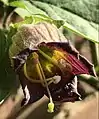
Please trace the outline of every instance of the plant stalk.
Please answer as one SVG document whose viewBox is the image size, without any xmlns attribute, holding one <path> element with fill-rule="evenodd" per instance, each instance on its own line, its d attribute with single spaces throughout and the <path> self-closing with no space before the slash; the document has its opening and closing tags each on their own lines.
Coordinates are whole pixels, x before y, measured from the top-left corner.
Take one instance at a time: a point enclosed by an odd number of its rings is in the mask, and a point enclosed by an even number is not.
<svg viewBox="0 0 99 119">
<path fill-rule="evenodd" d="M 96 48 L 96 44 L 90 41 L 89 42 L 90 49 L 91 51 L 92 63 L 93 63 L 95 67 L 99 65 L 98 62 L 98 55 L 97 57 L 98 54 Z"/>
</svg>

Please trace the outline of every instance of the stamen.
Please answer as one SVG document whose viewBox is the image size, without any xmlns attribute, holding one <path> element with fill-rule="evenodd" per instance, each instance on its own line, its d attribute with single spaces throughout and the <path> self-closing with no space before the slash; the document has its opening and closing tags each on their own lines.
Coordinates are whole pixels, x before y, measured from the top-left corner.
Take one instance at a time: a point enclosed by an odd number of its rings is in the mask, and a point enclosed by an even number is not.
<svg viewBox="0 0 99 119">
<path fill-rule="evenodd" d="M 39 49 L 38 50 L 40 54 L 41 54 L 52 63 L 56 66 L 58 67 L 58 64 L 56 59 L 55 58 L 53 59 L 51 58 L 45 53 Z"/>
<path fill-rule="evenodd" d="M 45 77 L 42 67 L 39 61 L 39 58 L 38 61 L 38 66 L 40 68 L 36 70 L 39 70 L 40 76 L 43 76 L 42 77 L 42 78 L 45 84 L 45 86 L 47 90 L 47 92 L 49 96 L 50 103 L 48 105 L 48 112 L 52 113 L 53 111 L 54 113 L 54 105 L 50 91 Z M 38 57 L 35 58 L 38 58 L 39 56 L 38 55 L 37 53 L 34 54 L 38 56 Z M 40 77 L 40 78 L 41 78 L 41 77 Z"/>
<path fill-rule="evenodd" d="M 36 70 L 38 74 L 42 84 L 44 87 L 43 77 L 40 64 L 38 57 L 38 55 L 35 51 L 34 53 L 32 53 L 33 60 L 35 61 Z"/>
<path fill-rule="evenodd" d="M 32 78 L 28 76 L 27 70 L 26 67 L 26 62 L 23 67 L 24 74 L 27 79 L 34 83 L 41 83 L 41 80 L 32 79 Z M 45 80 L 49 83 L 47 84 L 50 85 L 50 84 L 54 82 L 52 81 L 56 79 L 53 78 L 49 78 Z M 43 82 L 44 82 L 44 81 L 43 80 Z M 44 86 L 45 88 L 45 85 Z"/>
<path fill-rule="evenodd" d="M 64 71 L 62 67 L 63 67 L 61 63 L 58 63 L 59 58 L 62 58 L 68 62 L 71 62 L 67 60 L 61 52 L 57 51 L 55 51 L 53 55 L 55 56 L 52 57 L 48 56 L 47 54 L 42 51 L 43 50 L 38 49 L 39 53 L 41 54 L 48 60 L 53 64 L 60 69 L 61 73 L 65 72 Z M 55 59 L 56 54 L 57 56 L 58 54 L 57 58 L 58 56 L 58 60 Z"/>
<path fill-rule="evenodd" d="M 26 67 L 26 62 L 23 67 L 24 74 L 27 79 L 35 83 L 41 83 L 41 80 L 37 80 L 33 79 L 30 77 L 28 75 Z"/>
<path fill-rule="evenodd" d="M 24 74 L 28 80 L 29 79 L 31 81 L 35 82 L 40 83 L 44 86 L 46 87 L 47 91 L 47 92 L 49 96 L 50 103 L 48 105 L 48 112 L 52 113 L 53 111 L 54 113 L 54 105 L 51 94 L 49 89 L 48 84 L 43 71 L 42 67 L 40 63 L 38 54 L 35 52 L 33 53 L 32 54 L 32 58 L 34 63 L 35 61 L 36 70 L 39 76 L 40 80 L 34 80 L 28 76 L 26 68 L 26 63 L 25 63 L 23 68 L 24 72 Z M 49 79 L 47 80 L 51 82 L 52 78 Z"/>
</svg>

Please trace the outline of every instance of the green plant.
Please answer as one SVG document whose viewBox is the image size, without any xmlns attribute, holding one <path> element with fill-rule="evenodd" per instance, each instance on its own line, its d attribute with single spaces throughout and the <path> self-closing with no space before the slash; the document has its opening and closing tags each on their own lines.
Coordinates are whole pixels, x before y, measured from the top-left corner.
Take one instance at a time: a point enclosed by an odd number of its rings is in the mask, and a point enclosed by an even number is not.
<svg viewBox="0 0 99 119">
<path fill-rule="evenodd" d="M 2 21 L 1 23 L 3 27 L 0 30 L 0 38 L 1 36 L 0 43 L 0 76 L 1 74 L 0 83 L 0 101 L 5 98 L 7 94 L 13 90 L 13 83 L 15 86 L 16 81 L 15 80 L 15 74 L 12 69 L 11 66 L 9 56 L 8 57 L 9 48 L 12 43 L 12 37 L 19 29 L 22 25 L 27 24 L 36 24 L 40 22 L 47 22 L 55 25 L 59 28 L 61 27 L 70 33 L 71 32 L 73 33 L 71 34 L 76 34 L 90 41 L 90 48 L 93 49 L 91 53 L 93 62 L 95 66 L 95 67 L 99 67 L 98 54 L 96 49 L 99 47 L 98 45 L 97 47 L 96 42 L 99 46 L 98 34 L 99 31 L 98 26 L 99 22 L 98 21 L 98 14 L 97 16 L 99 9 L 97 8 L 98 2 L 97 4 L 97 0 L 90 1 L 90 0 L 87 1 L 81 0 L 79 2 L 75 0 L 74 1 L 64 0 L 63 1 L 59 0 L 56 3 L 55 0 L 45 0 L 39 1 L 41 0 L 35 1 L 26 1 L 20 0 L 16 1 L 6 0 L 1 0 L 2 10 L 3 12 L 2 17 Z M 99 81 L 93 77 L 91 77 L 91 79 L 87 81 L 86 79 L 90 77 L 87 76 L 86 78 L 83 74 L 81 77 L 81 80 L 85 81 L 96 89 L 99 90 Z M 10 19 L 12 17 L 12 13 L 16 13 L 21 17 L 23 18 L 23 21 L 18 23 L 13 24 L 13 23 L 9 25 L 7 21 L 10 15 Z M 86 6 L 88 6 L 89 9 L 88 10 Z M 82 5 L 79 3 L 82 2 Z M 92 13 L 93 15 L 93 16 L 91 15 Z M 90 3 L 92 2 L 93 4 Z M 87 12 L 87 16 L 86 14 Z M 94 53 L 93 51 L 94 49 Z M 8 83 L 9 81 L 9 85 Z"/>
</svg>

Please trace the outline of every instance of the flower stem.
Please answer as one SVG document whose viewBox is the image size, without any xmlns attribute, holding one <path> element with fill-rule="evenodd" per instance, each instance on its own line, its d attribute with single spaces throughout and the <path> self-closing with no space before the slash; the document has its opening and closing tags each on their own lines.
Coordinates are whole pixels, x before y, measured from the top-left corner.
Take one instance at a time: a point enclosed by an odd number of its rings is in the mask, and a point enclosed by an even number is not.
<svg viewBox="0 0 99 119">
<path fill-rule="evenodd" d="M 95 67 L 98 66 L 98 61 L 96 48 L 96 44 L 90 41 L 89 42 L 91 53 L 92 61 Z"/>
<path fill-rule="evenodd" d="M 77 77 L 80 78 L 80 80 L 85 82 L 91 86 L 95 89 L 99 91 L 99 82 L 98 78 L 90 75 L 84 74 L 82 74 Z"/>
</svg>

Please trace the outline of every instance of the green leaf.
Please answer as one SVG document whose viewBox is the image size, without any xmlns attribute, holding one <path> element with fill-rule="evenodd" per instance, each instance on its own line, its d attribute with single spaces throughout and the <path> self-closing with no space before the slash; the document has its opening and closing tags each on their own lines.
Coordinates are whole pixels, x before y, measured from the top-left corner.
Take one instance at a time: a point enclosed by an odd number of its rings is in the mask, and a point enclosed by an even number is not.
<svg viewBox="0 0 99 119">
<path fill-rule="evenodd" d="M 50 17 L 43 14 L 34 14 L 33 16 L 33 13 L 31 17 L 31 15 L 27 10 L 20 8 L 16 8 L 15 11 L 17 13 L 24 19 L 25 19 L 25 23 L 24 21 L 20 23 L 19 21 L 19 23 L 15 23 L 14 25 L 18 24 L 17 25 L 19 24 L 20 27 L 20 24 L 25 24 L 26 20 L 26 17 L 30 19 L 32 16 L 32 22 L 33 24 L 37 24 L 37 23 L 46 21 L 47 22 L 54 24 L 59 28 L 60 27 L 64 24 L 64 21 L 62 20 L 55 20 Z M 31 23 L 26 22 L 29 24 Z"/>
<path fill-rule="evenodd" d="M 88 28 L 86 25 L 86 27 L 82 25 L 81 28 L 75 28 L 73 27 L 69 24 L 65 22 L 64 27 L 65 28 L 75 33 L 76 34 L 77 34 L 85 38 L 90 40 L 91 41 L 95 43 L 99 43 L 98 38 L 98 31 L 89 26 Z M 89 30 L 89 29 L 93 31 L 91 33 Z M 95 33 L 97 35 L 94 35 Z M 92 34 L 93 32 L 94 34 Z M 75 23 L 75 25 L 76 25 L 76 24 Z M 77 25 L 78 25 L 78 24 L 77 23 Z M 86 30 L 83 30 L 84 29 Z"/>
<path fill-rule="evenodd" d="M 15 10 L 18 14 L 24 18 L 25 16 L 29 16 L 33 14 L 44 14 L 49 16 L 53 19 L 54 23 L 58 21 L 57 20 L 61 21 L 65 22 L 64 27 L 65 28 L 70 31 L 72 31 L 77 34 L 83 37 L 92 41 L 92 42 L 99 43 L 98 36 L 99 31 L 98 26 L 99 21 L 98 16 L 99 9 L 98 8 L 97 0 L 87 0 L 89 1 L 81 0 L 72 0 L 74 1 L 66 0 L 47 0 L 40 0 L 36 1 L 30 1 L 34 4 L 33 5 L 29 2 L 27 1 L 23 1 L 25 2 L 21 3 L 25 5 L 24 10 L 23 7 L 16 4 L 16 7 L 20 7 L 15 9 L 17 10 Z"/>
<path fill-rule="evenodd" d="M 65 22 L 65 23 L 64 27 L 76 33 L 77 34 L 81 35 L 81 36 L 86 38 L 96 43 L 99 43 L 98 36 L 98 32 L 99 32 L 97 28 L 98 25 L 97 22 L 89 21 L 86 19 L 78 15 L 76 14 L 78 13 L 73 13 L 73 10 L 71 11 L 66 10 L 61 8 L 57 6 L 55 6 L 51 4 L 44 3 L 42 2 L 34 1 L 33 4 L 39 8 L 45 11 L 48 15 L 54 19 L 59 20 L 64 20 Z M 64 0 L 68 2 L 70 1 Z M 83 7 L 82 11 L 84 9 Z M 94 25 L 94 26 L 92 25 L 93 23 Z M 75 1 L 77 0 L 73 0 Z M 78 7 L 77 5 L 76 7 Z M 83 0 L 82 1 L 83 3 Z M 76 5 L 76 2 L 75 3 Z"/>
<path fill-rule="evenodd" d="M 15 81 L 15 75 L 13 71 L 12 70 L 11 65 L 10 67 L 10 62 L 8 54 L 8 49 L 11 42 L 12 41 L 8 40 L 7 35 L 7 31 L 3 30 L 0 29 L 0 101 L 1 101 L 9 94 L 12 89 L 13 88 L 14 88 L 16 84 L 15 83 L 16 79 Z"/>
<path fill-rule="evenodd" d="M 24 8 L 25 10 L 26 6 L 24 1 L 14 1 L 10 3 L 10 6 L 23 8 Z"/>
<path fill-rule="evenodd" d="M 32 14 L 25 9 L 21 8 L 17 8 L 16 7 L 15 12 L 24 19 L 26 16 L 28 17 L 32 16 L 30 15 Z"/>
<path fill-rule="evenodd" d="M 86 19 L 88 21 L 93 22 L 99 24 L 99 1 L 97 0 L 32 0 L 35 1 L 39 1 L 43 3 L 48 3 L 50 6 L 50 4 L 58 7 L 63 9 L 64 10 L 76 15 L 81 17 L 82 18 Z"/>
<path fill-rule="evenodd" d="M 4 58 L 4 54 L 5 54 L 7 50 L 7 46 L 8 44 L 6 40 L 6 34 L 4 32 L 6 31 L 2 31 L 0 28 L 0 64 L 3 58 Z"/>
<path fill-rule="evenodd" d="M 12 26 L 14 28 L 18 29 L 21 25 L 25 24 L 29 24 L 33 23 L 33 17 L 31 16 L 29 17 L 25 17 L 25 20 L 21 22 L 13 24 L 10 24 L 10 26 Z"/>
<path fill-rule="evenodd" d="M 8 0 L 0 0 L 2 2 L 6 5 L 8 5 Z"/>
<path fill-rule="evenodd" d="M 19 10 L 25 9 L 28 13 L 32 15 L 33 14 L 42 14 L 46 15 L 46 13 L 42 10 L 36 7 L 34 6 L 36 5 L 32 5 L 29 1 L 24 1 L 26 0 L 22 1 L 24 0 L 20 1 L 15 1 L 10 3 L 10 7 L 11 6 L 19 8 L 22 8 Z M 21 11 L 18 12 L 21 14 Z"/>
</svg>

